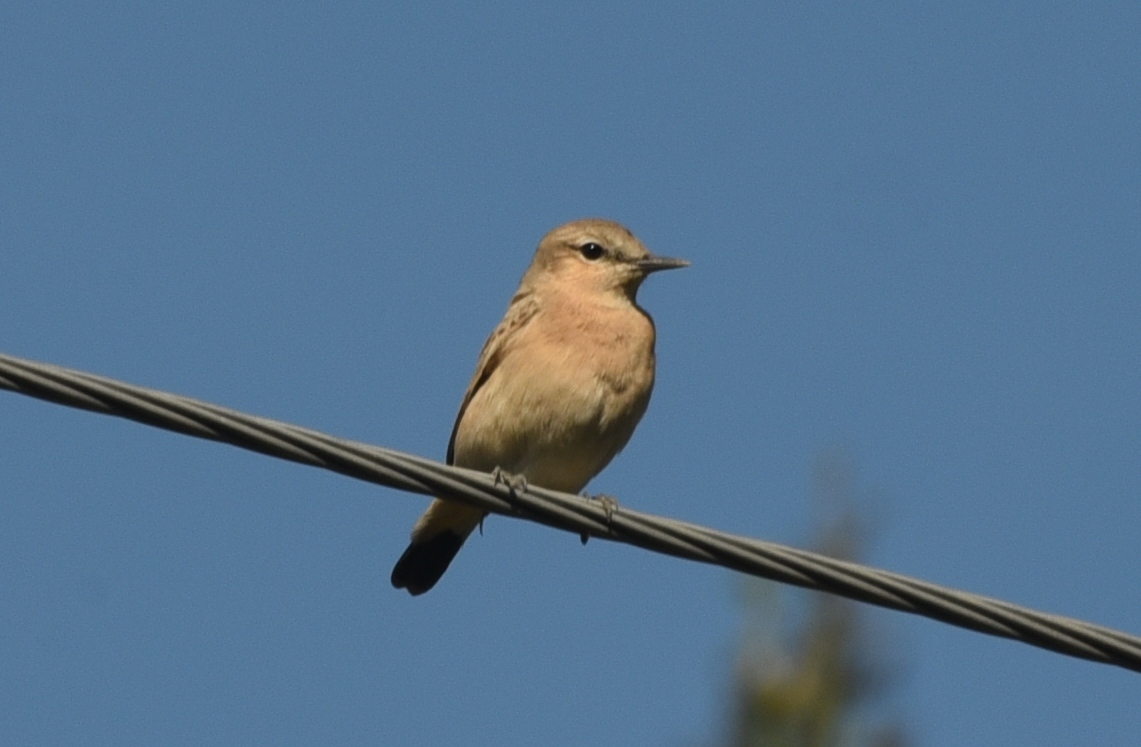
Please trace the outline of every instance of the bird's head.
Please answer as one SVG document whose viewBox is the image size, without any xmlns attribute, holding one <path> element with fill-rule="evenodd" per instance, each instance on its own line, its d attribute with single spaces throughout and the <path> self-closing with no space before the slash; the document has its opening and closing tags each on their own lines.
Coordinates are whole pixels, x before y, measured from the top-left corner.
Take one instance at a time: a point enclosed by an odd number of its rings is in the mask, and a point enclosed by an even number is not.
<svg viewBox="0 0 1141 747">
<path fill-rule="evenodd" d="M 565 224 L 554 229 L 544 236 L 523 279 L 523 286 L 539 286 L 553 282 L 564 288 L 571 288 L 584 293 L 620 293 L 633 300 L 639 286 L 646 276 L 655 271 L 684 267 L 690 264 L 685 260 L 655 256 L 627 229 L 616 222 L 600 219 L 584 219 Z"/>
</svg>

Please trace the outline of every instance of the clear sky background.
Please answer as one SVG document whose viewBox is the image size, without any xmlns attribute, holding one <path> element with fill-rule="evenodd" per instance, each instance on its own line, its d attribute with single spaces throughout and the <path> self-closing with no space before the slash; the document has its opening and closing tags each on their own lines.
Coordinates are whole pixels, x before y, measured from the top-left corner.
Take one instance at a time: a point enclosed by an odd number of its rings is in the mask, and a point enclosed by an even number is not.
<svg viewBox="0 0 1141 747">
<path fill-rule="evenodd" d="M 627 450 L 591 485 L 632 507 L 780 542 L 804 544 L 810 523 L 811 465 L 824 449 L 846 448 L 872 495 L 876 528 L 871 564 L 1141 634 L 1141 4 L 964 2 L 951 5 L 797 3 L 512 5 L 4 2 L 0 15 L 0 349 L 440 459 L 479 347 L 500 316 L 541 234 L 565 220 L 598 215 L 627 223 L 654 252 L 691 259 L 691 269 L 650 278 L 639 297 L 658 322 L 659 379 L 649 411 Z M 9 744 L 259 744 L 710 745 L 721 734 L 740 616 L 738 577 L 725 571 L 493 517 L 434 591 L 416 600 L 389 587 L 388 574 L 425 499 L 183 436 L 0 392 L 0 731 Z M 872 628 L 904 665 L 894 710 L 919 745 L 1136 745 L 1141 729 L 1141 676 L 897 613 L 876 612 Z"/>
</svg>

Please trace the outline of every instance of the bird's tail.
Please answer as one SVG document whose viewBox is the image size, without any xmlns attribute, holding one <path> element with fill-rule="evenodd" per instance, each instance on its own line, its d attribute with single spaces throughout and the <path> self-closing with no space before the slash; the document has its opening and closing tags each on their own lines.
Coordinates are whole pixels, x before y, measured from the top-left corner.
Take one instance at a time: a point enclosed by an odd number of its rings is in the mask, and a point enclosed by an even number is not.
<svg viewBox="0 0 1141 747">
<path fill-rule="evenodd" d="M 442 576 L 466 539 L 487 513 L 457 502 L 435 499 L 413 528 L 411 542 L 393 568 L 391 582 L 395 588 L 406 588 L 411 595 L 423 594 L 432 588 Z"/>
</svg>

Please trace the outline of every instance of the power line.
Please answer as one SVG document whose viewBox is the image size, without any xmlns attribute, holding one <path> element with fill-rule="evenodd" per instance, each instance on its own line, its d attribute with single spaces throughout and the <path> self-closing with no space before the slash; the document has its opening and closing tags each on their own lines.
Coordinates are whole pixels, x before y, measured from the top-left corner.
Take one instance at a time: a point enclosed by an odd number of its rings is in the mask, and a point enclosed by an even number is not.
<svg viewBox="0 0 1141 747">
<path fill-rule="evenodd" d="M 1079 620 L 1039 612 L 999 600 L 943 587 L 901 575 L 801 550 L 531 486 L 516 489 L 481 473 L 255 416 L 165 392 L 135 386 L 91 374 L 0 354 L 0 388 L 61 404 L 115 416 L 329 470 L 391 488 L 456 500 L 499 514 L 530 520 L 578 534 L 621 542 L 666 554 L 725 567 L 741 572 L 915 614 L 976 631 L 1019 641 L 1071 656 L 1141 671 L 1141 638 Z"/>
</svg>

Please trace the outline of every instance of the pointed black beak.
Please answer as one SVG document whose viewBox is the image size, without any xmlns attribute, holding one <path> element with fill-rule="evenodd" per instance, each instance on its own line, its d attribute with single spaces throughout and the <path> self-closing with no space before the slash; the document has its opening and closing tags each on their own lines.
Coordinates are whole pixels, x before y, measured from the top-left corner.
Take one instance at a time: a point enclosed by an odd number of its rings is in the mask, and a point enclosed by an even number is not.
<svg viewBox="0 0 1141 747">
<path fill-rule="evenodd" d="M 662 257 L 652 255 L 636 261 L 636 265 L 647 274 L 662 270 L 681 268 L 689 266 L 689 262 L 683 259 L 676 258 Z"/>
</svg>

